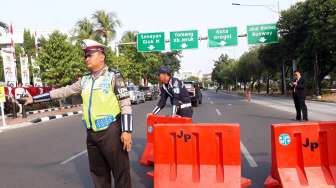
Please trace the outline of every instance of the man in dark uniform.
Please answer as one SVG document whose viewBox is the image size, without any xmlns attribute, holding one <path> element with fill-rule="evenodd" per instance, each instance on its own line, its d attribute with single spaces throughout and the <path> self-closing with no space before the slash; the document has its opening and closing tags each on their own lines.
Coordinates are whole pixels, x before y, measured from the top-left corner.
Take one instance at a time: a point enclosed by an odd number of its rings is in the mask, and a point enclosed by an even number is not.
<svg viewBox="0 0 336 188">
<path fill-rule="evenodd" d="M 162 84 L 160 88 L 161 93 L 160 95 L 160 99 L 157 105 L 154 109 L 152 113 L 155 115 L 159 113 L 159 111 L 163 109 L 165 107 L 167 99 L 170 98 L 172 101 L 172 116 L 174 116 L 179 115 L 179 116 L 192 118 L 193 112 L 192 108 L 191 99 L 188 92 L 184 86 L 184 85 L 179 79 L 175 78 L 173 78 L 170 71 L 168 67 L 162 66 L 164 67 L 160 67 L 159 72 L 159 79 Z"/>
<path fill-rule="evenodd" d="M 93 181 L 96 188 L 111 188 L 111 171 L 114 178 L 114 184 L 116 188 L 131 188 L 130 167 L 128 153 L 131 149 L 131 133 L 133 129 L 132 118 L 132 112 L 129 94 L 121 74 L 116 70 L 112 70 L 107 67 L 105 63 L 105 46 L 93 40 L 83 40 L 82 46 L 85 56 L 85 64 L 91 73 L 84 76 L 73 84 L 68 86 L 53 90 L 48 93 L 32 97 L 30 96 L 25 98 L 25 105 L 36 102 L 48 101 L 52 99 L 64 98 L 76 94 L 81 94 L 83 101 L 83 123 L 87 129 L 87 149 L 88 153 L 90 170 Z"/>
<path fill-rule="evenodd" d="M 294 80 L 290 85 L 292 86 L 293 92 L 293 97 L 297 115 L 296 114 L 296 119 L 297 121 L 301 121 L 301 113 L 302 111 L 303 121 L 308 121 L 308 118 L 307 107 L 305 103 L 305 96 L 306 98 L 305 91 L 305 81 L 300 72 L 299 71 L 295 71 L 294 74 Z"/>
</svg>

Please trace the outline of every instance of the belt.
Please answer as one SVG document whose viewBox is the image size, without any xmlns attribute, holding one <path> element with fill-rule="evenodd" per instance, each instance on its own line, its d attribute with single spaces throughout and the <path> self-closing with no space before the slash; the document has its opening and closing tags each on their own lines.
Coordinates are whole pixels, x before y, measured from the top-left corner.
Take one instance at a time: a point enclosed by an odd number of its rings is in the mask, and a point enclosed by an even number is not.
<svg viewBox="0 0 336 188">
<path fill-rule="evenodd" d="M 191 103 L 187 103 L 185 104 L 181 104 L 180 107 L 182 109 L 190 107 L 192 107 L 192 104 Z"/>
</svg>

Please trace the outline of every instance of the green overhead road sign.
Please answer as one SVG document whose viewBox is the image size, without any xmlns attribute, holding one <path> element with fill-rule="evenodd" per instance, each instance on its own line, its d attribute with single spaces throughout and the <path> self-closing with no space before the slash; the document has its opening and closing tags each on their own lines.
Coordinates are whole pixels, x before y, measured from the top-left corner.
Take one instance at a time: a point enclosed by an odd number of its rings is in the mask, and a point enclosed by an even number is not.
<svg viewBox="0 0 336 188">
<path fill-rule="evenodd" d="M 165 41 L 164 32 L 158 32 L 154 33 L 139 33 L 137 36 L 137 50 L 140 52 L 146 52 L 161 51 L 165 50 Z"/>
<path fill-rule="evenodd" d="M 198 48 L 198 31 L 196 30 L 190 30 L 188 31 L 184 31 L 170 32 L 170 46 L 171 50 L 178 50 L 189 49 L 193 49 Z"/>
<path fill-rule="evenodd" d="M 260 25 L 255 25 L 247 26 L 247 30 L 248 44 L 252 44 L 250 45 L 256 44 L 260 44 L 277 43 L 278 41 L 278 31 L 276 25 L 277 24 L 264 24 Z"/>
<path fill-rule="evenodd" d="M 212 29 L 208 29 L 208 46 L 211 47 L 219 47 L 230 46 L 234 46 L 238 45 L 238 38 L 237 27 L 230 27 L 226 28 L 222 28 Z"/>
</svg>

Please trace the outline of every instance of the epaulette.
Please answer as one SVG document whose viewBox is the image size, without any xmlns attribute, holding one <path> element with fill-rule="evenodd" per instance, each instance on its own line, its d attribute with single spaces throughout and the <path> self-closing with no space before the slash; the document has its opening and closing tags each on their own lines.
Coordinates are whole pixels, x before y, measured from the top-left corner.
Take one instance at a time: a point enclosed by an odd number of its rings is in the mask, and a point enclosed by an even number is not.
<svg viewBox="0 0 336 188">
<path fill-rule="evenodd" d="M 116 69 L 108 68 L 108 71 L 114 73 L 116 75 L 121 74 L 119 73 L 121 72 Z"/>
</svg>

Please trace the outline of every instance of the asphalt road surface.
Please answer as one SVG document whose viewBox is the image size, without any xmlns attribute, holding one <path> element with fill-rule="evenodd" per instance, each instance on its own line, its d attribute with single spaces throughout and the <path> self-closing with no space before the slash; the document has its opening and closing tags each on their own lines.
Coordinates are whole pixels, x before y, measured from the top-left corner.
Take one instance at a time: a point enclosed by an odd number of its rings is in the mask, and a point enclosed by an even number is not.
<svg viewBox="0 0 336 188">
<path fill-rule="evenodd" d="M 54 120 L 39 124 L 39 126 L 33 126 L 4 131 L 0 133 L 0 188 L 64 188 L 91 188 L 93 186 L 89 172 L 85 141 L 86 131 L 81 122 L 81 115 L 78 115 L 58 120 Z M 270 140 L 270 124 L 275 123 L 290 122 L 294 115 L 290 113 L 281 111 L 255 104 L 251 104 L 238 97 L 231 96 L 211 91 L 203 92 L 203 104 L 194 109 L 194 117 L 193 121 L 203 123 L 212 122 L 239 123 L 241 127 L 242 175 L 253 180 L 252 188 L 258 188 L 263 187 L 263 182 L 269 173 L 271 162 L 270 153 L 271 149 Z M 138 160 L 141 155 L 145 145 L 145 125 L 147 113 L 151 112 L 157 101 L 150 101 L 143 104 L 133 106 L 134 112 L 134 122 L 135 130 L 133 136 L 133 150 L 130 154 L 131 163 L 132 183 L 134 188 L 148 188 L 153 187 L 153 181 L 146 176 L 146 172 L 153 169 L 150 167 L 144 167 L 138 164 Z M 166 115 L 170 114 L 170 109 L 169 106 L 159 114 Z"/>
</svg>

